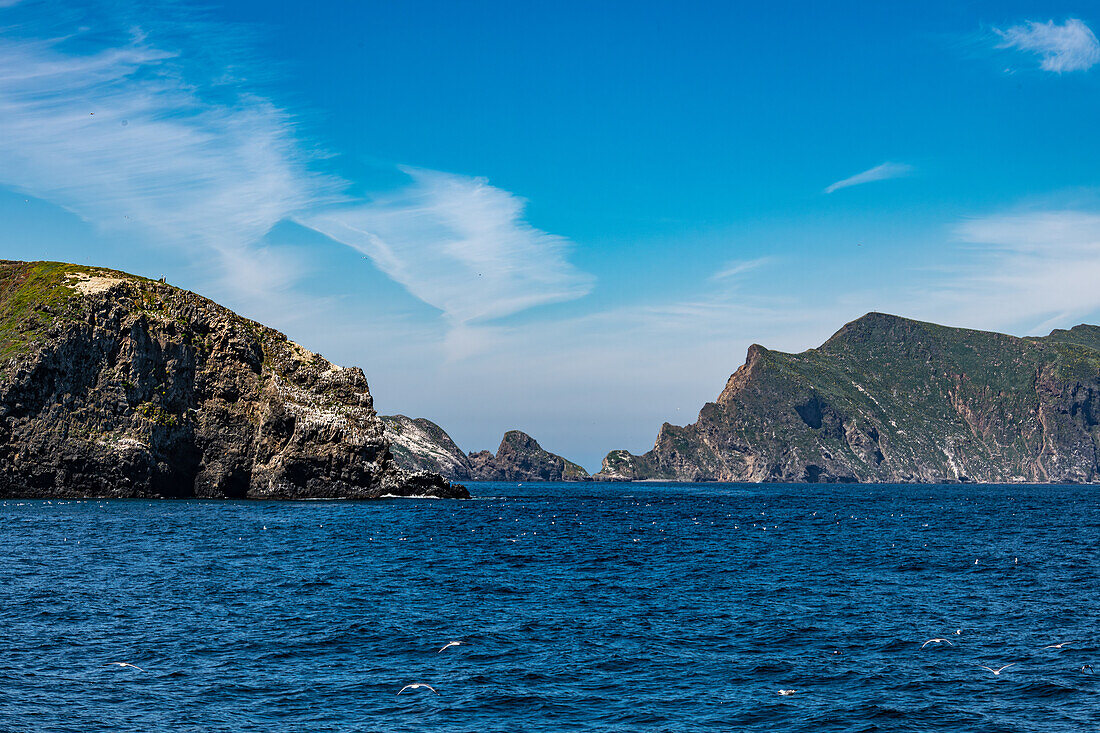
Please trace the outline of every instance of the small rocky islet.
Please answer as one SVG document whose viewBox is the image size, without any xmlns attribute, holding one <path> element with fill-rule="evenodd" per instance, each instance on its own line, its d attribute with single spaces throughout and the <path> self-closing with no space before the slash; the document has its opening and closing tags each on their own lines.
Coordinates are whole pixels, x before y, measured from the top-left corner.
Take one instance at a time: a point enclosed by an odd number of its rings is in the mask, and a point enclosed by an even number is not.
<svg viewBox="0 0 1100 733">
<path fill-rule="evenodd" d="M 410 418 L 404 415 L 382 416 L 395 458 L 399 465 L 409 470 L 423 470 L 435 472 L 454 480 L 499 481 L 591 481 L 592 478 L 584 468 L 558 455 L 545 451 L 534 438 L 519 430 L 511 430 L 505 433 L 495 454 L 486 450 L 464 453 L 441 427 L 426 418 Z"/>
<path fill-rule="evenodd" d="M 0 497 L 78 498 L 83 497 L 130 498 L 366 499 L 393 496 L 469 497 L 467 490 L 431 472 L 409 472 L 395 463 L 362 370 L 336 366 L 272 330 L 189 291 L 114 270 L 52 262 L 0 261 Z"/>
</svg>

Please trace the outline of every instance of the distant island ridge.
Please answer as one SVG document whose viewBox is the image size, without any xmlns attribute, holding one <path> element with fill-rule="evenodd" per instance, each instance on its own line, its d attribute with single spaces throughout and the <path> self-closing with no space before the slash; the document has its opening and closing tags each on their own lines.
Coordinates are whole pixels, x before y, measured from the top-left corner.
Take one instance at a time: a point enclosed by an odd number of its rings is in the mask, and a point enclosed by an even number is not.
<svg viewBox="0 0 1100 733">
<path fill-rule="evenodd" d="M 338 367 L 272 330 L 186 290 L 118 271 L 63 263 L 0 261 L 0 497 L 380 498 L 387 496 L 466 497 L 469 492 L 451 481 L 601 481 L 933 483 L 1093 483 L 1100 480 L 1100 327 L 1085 325 L 1028 338 L 939 325 L 873 312 L 844 326 L 821 346 L 795 355 L 753 345 L 716 400 L 703 406 L 695 423 L 681 426 L 664 423 L 651 450 L 640 455 L 613 449 L 594 476 L 517 429 L 506 432 L 496 451 L 463 452 L 440 426 L 425 418 L 377 415 L 362 370 Z"/>
<path fill-rule="evenodd" d="M 1100 480 L 1100 326 L 1081 325 L 1040 337 L 1023 337 L 933 324 L 881 313 L 870 313 L 844 326 L 820 347 L 794 355 L 751 345 L 746 362 L 733 373 L 717 400 L 703 405 L 696 422 L 686 426 L 662 425 L 653 449 L 639 456 L 620 449 L 606 454 L 600 471 L 590 477 L 582 468 L 542 449 L 534 440 L 516 430 L 507 434 L 497 454 L 464 454 L 441 428 L 425 418 L 384 417 L 399 464 L 470 480 L 660 480 L 689 482 L 1006 483 L 1092 483 Z"/>
</svg>

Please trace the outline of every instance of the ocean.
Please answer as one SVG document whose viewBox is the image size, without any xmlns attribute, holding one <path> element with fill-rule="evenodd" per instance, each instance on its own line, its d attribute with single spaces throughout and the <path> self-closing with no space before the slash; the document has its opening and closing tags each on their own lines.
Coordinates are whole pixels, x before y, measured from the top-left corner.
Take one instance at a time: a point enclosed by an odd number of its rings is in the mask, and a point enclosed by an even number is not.
<svg viewBox="0 0 1100 733">
<path fill-rule="evenodd" d="M 474 501 L 386 500 L 371 502 L 85 501 L 0 501 L 0 732 L 13 731 L 940 731 L 1085 731 L 1100 725 L 1100 488 L 1091 486 L 1001 486 L 471 483 Z"/>
</svg>

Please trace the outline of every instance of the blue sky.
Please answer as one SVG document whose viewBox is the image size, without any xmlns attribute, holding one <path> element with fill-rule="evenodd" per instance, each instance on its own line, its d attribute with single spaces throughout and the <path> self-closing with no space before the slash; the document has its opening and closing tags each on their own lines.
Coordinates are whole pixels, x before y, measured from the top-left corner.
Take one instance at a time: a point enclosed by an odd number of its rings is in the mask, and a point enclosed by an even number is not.
<svg viewBox="0 0 1100 733">
<path fill-rule="evenodd" d="M 703 402 L 716 396 L 753 341 L 790 351 L 811 347 L 869 309 L 1023 335 L 1100 319 L 1100 137 L 1100 16 L 1090 3 L 673 3 L 355 2 L 57 3 L 0 0 L 0 257 L 90 262 L 169 279 L 272 325 L 335 361 L 364 367 L 380 412 L 431 417 L 468 450 L 494 448 L 505 429 L 524 428 L 546 446 L 594 469 L 609 449 L 646 450 L 662 422 L 690 423 Z"/>
</svg>

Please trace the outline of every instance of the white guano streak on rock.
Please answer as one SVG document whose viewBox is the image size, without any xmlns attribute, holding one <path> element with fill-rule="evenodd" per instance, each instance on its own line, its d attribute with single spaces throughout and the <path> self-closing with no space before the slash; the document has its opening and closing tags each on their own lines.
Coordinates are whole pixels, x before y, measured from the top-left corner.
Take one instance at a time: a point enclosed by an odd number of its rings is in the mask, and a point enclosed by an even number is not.
<svg viewBox="0 0 1100 733">
<path fill-rule="evenodd" d="M 446 465 L 457 466 L 458 464 L 453 455 L 441 449 L 424 430 L 411 421 L 407 424 L 401 424 L 399 430 L 397 425 L 392 423 L 387 428 L 387 435 L 391 443 L 403 448 L 413 455 L 420 457 L 431 457 Z"/>
<path fill-rule="evenodd" d="M 947 458 L 951 469 L 956 479 L 958 479 L 960 475 L 960 471 L 958 466 L 955 461 L 954 457 L 950 450 L 947 446 L 941 446 L 941 450 Z"/>
<path fill-rule="evenodd" d="M 351 418 L 346 411 L 361 409 L 340 405 L 324 405 L 319 403 L 313 393 L 295 386 L 287 382 L 278 375 L 273 373 L 272 378 L 276 390 L 283 399 L 285 408 L 294 415 L 296 420 L 307 425 L 320 427 L 331 430 L 343 430 L 347 441 L 358 446 L 367 443 L 367 436 L 357 421 Z M 341 371 L 339 367 L 329 370 L 328 374 Z"/>
<path fill-rule="evenodd" d="M 120 451 L 137 450 L 146 451 L 150 450 L 150 446 L 146 443 L 131 437 L 124 436 L 116 439 L 101 439 L 96 441 L 98 445 Z"/>
<path fill-rule="evenodd" d="M 872 395 L 859 384 L 854 382 L 852 383 L 859 391 L 865 395 L 870 399 L 881 409 L 885 412 L 885 410 L 876 398 Z"/>
</svg>

